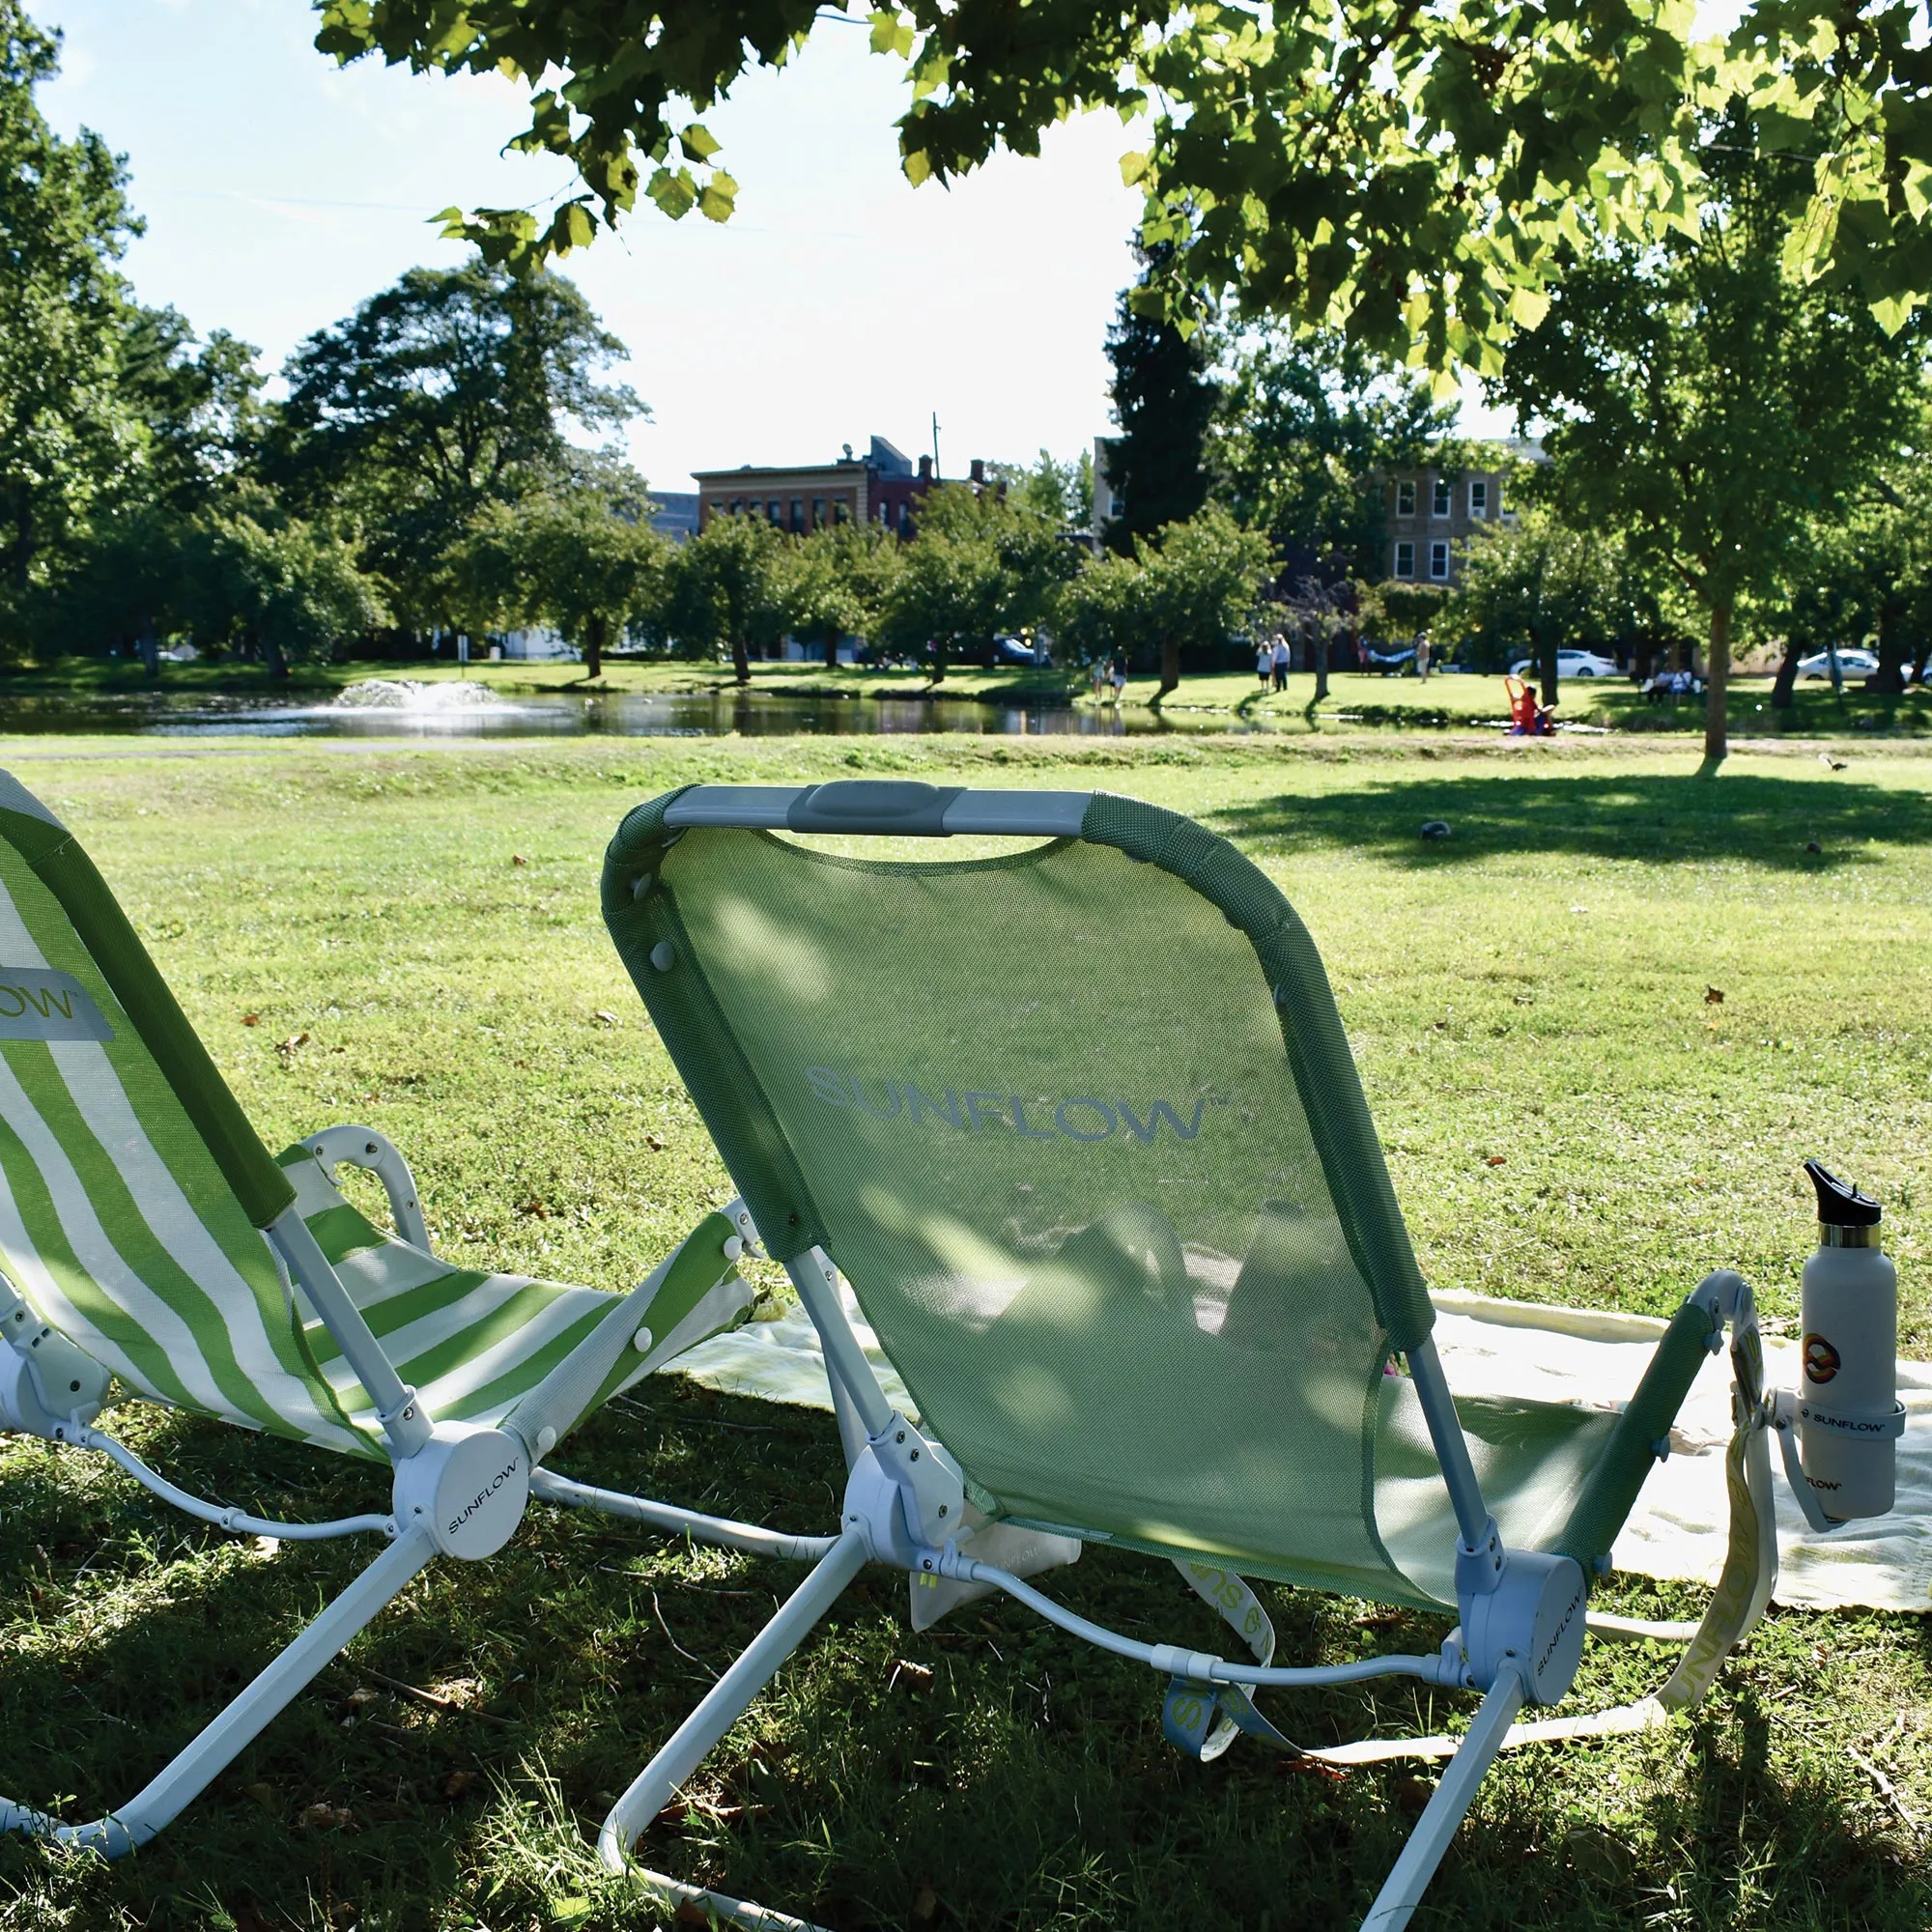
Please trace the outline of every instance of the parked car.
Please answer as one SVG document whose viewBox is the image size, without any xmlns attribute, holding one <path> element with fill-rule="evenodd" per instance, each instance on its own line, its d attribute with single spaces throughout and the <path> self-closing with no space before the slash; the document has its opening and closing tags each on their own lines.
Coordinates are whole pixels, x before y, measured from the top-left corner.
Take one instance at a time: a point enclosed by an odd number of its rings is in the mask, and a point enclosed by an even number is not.
<svg viewBox="0 0 1932 1932">
<path fill-rule="evenodd" d="M 1557 672 L 1559 678 L 1612 677 L 1621 674 L 1618 666 L 1611 660 L 1592 652 L 1564 648 L 1557 653 Z M 1525 676 L 1538 668 L 1534 659 L 1526 658 L 1510 667 L 1511 674 L 1520 677 Z"/>
<path fill-rule="evenodd" d="M 1844 681 L 1861 680 L 1874 675 L 1879 668 L 1877 655 L 1864 647 L 1844 647 L 1836 651 L 1839 678 Z M 1800 660 L 1798 668 L 1799 676 L 1805 679 L 1831 679 L 1831 652 L 1820 651 Z"/>
</svg>

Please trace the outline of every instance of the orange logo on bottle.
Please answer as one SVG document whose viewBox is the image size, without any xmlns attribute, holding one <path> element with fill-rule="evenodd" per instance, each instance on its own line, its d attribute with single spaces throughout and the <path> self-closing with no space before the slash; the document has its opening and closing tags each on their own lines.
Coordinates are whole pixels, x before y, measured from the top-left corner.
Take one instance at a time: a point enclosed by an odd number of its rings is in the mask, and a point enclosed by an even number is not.
<svg viewBox="0 0 1932 1932">
<path fill-rule="evenodd" d="M 1834 1347 L 1819 1334 L 1808 1333 L 1804 1337 L 1802 1350 L 1804 1374 L 1809 1380 L 1819 1384 L 1829 1383 L 1836 1375 L 1841 1365 L 1841 1358 Z"/>
</svg>

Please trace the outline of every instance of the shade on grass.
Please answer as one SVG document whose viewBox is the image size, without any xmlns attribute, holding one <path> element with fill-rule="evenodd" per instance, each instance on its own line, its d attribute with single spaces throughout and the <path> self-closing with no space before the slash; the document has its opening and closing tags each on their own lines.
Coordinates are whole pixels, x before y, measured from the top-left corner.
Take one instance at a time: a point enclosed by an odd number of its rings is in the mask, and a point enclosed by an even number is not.
<svg viewBox="0 0 1932 1932">
<path fill-rule="evenodd" d="M 1436 1285 L 1664 1313 L 1708 1264 L 1744 1265 L 1772 1316 L 1791 1317 L 1811 1229 L 1797 1160 L 1834 1157 L 1886 1199 L 1908 1351 L 1932 1347 L 1920 1229 L 1932 1015 L 1923 963 L 1932 883 L 1932 760 L 1738 756 L 1713 785 L 1671 750 L 1556 744 L 1437 754 L 1361 739 L 1287 747 L 1205 741 L 1064 746 L 773 741 L 99 758 L 41 740 L 20 773 L 79 830 L 270 1143 L 346 1118 L 383 1127 L 415 1160 L 433 1230 L 457 1260 L 624 1287 L 722 1186 L 722 1176 L 604 937 L 594 888 L 603 844 L 626 806 L 690 778 L 780 781 L 889 773 L 980 783 L 1101 784 L 1183 809 L 1233 838 L 1285 889 L 1321 948 L 1425 1272 Z M 1408 1825 L 1411 1769 L 1296 1776 L 1249 1745 L 1204 1772 L 1159 1743 L 1153 1684 L 1002 1606 L 975 1606 L 915 1639 L 899 1583 L 863 1582 L 643 1848 L 652 1862 L 838 1925 L 1324 1925 L 1365 1906 Z M 569 1848 L 768 1612 L 789 1571 L 539 1512 L 505 1558 L 426 1577 L 153 1848 L 110 1871 L 63 1868 L 30 1847 L 0 1848 L 0 1925 L 646 1926 L 653 1918 Z M 1440 1925 L 1915 1926 L 1932 1915 L 1909 1814 L 1932 1816 L 1932 1670 L 1913 1618 L 1774 1616 L 1697 1718 L 1662 1736 L 1506 1758 L 1430 1897 Z M 356 1564 L 354 1548 L 263 1550 L 184 1522 L 105 1469 L 13 1444 L 0 1450 L 0 1791 L 97 1812 L 156 1768 Z M 575 1470 L 803 1531 L 828 1525 L 842 1467 L 829 1419 L 651 1383 L 587 1432 Z M 368 1475 L 297 1448 L 130 1410 L 128 1433 L 177 1478 L 250 1509 L 327 1515 L 377 1502 Z M 1092 1551 L 1055 1591 L 1139 1634 L 1212 1645 L 1214 1623 L 1158 1565 Z M 1434 1646 L 1442 1620 L 1268 1588 L 1287 1660 Z M 1388 1688 L 1269 1702 L 1287 1730 L 1319 1741 L 1449 1722 L 1465 1705 Z M 1654 1654 L 1594 1650 L 1579 1695 L 1637 1695 L 1663 1675 Z M 1055 992 L 1102 1034 L 1122 1010 L 1105 978 Z M 1613 1606 L 1679 1615 L 1690 1595 L 1632 1583 Z M 890 988 L 854 988 L 891 1028 Z"/>
</svg>

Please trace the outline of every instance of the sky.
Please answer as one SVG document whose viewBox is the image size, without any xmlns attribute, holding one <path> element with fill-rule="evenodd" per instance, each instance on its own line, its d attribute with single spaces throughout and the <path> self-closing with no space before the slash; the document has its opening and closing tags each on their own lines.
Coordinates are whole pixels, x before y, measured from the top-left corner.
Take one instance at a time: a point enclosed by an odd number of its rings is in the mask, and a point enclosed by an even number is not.
<svg viewBox="0 0 1932 1932">
<path fill-rule="evenodd" d="M 629 431 L 631 460 L 660 491 L 691 490 L 691 469 L 825 461 L 879 433 L 912 455 L 930 450 L 937 412 L 942 473 L 964 475 L 971 458 L 1028 461 L 1043 446 L 1065 460 L 1110 429 L 1103 336 L 1132 267 L 1128 244 L 1140 198 L 1121 184 L 1118 156 L 1137 143 L 1116 118 L 1095 115 L 1049 131 L 1037 160 L 1004 156 L 952 189 L 904 183 L 892 128 L 905 98 L 894 64 L 867 54 L 866 29 L 827 20 L 790 69 L 747 77 L 732 100 L 704 117 L 741 191 L 730 222 L 668 221 L 648 207 L 562 265 L 631 354 L 611 375 L 631 384 L 652 412 Z M 41 94 L 42 110 L 64 134 L 88 125 L 128 159 L 131 201 L 148 224 L 123 264 L 142 301 L 180 308 L 202 332 L 224 327 L 259 348 L 266 369 L 413 265 L 455 265 L 465 254 L 427 218 L 443 207 L 540 203 L 571 179 L 556 159 L 498 156 L 522 122 L 523 93 L 502 77 L 419 77 L 364 62 L 343 71 L 314 51 L 306 0 L 28 0 L 33 17 L 64 34 L 63 74 Z"/>
</svg>

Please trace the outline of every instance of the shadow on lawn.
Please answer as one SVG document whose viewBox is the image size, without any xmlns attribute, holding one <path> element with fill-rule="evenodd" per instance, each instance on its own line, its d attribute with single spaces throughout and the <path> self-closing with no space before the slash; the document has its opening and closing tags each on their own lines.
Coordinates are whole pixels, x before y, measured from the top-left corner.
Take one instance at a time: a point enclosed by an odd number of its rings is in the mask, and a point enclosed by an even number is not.
<svg viewBox="0 0 1932 1932">
<path fill-rule="evenodd" d="M 1932 839 L 1932 791 L 1891 789 L 1838 776 L 1808 779 L 1734 772 L 1716 778 L 1587 772 L 1578 774 L 1418 776 L 1317 796 L 1282 795 L 1220 810 L 1208 822 L 1236 840 L 1280 839 L 1360 850 L 1412 866 L 1459 865 L 1503 853 L 1560 853 L 1663 864 L 1731 859 L 1780 870 L 1810 871 L 1869 861 L 1868 841 L 1903 845 Z M 1447 822 L 1450 836 L 1424 840 L 1419 827 L 1432 818 Z"/>
<path fill-rule="evenodd" d="M 868 1572 L 643 1843 L 646 1861 L 839 1928 L 1288 1926 L 1352 1923 L 1393 1862 L 1426 1787 L 1408 1764 L 1326 1776 L 1248 1742 L 1206 1768 L 1165 1747 L 1149 1673 L 1080 1645 L 1000 1599 L 967 1606 L 923 1636 L 906 1627 L 904 1580 Z M 15 1923 L 202 1927 L 216 1897 L 238 1924 L 399 1928 L 464 1921 L 637 1929 L 659 1921 L 634 1895 L 603 1886 L 544 1811 L 544 1780 L 585 1831 L 797 1579 L 791 1566 L 725 1560 L 668 1575 L 666 1544 L 607 1520 L 540 1510 L 498 1560 L 433 1568 L 142 1857 L 110 1868 L 52 1864 L 35 1847 L 0 1846 L 0 1897 L 18 1900 Z M 1638 1820 L 1572 1845 L 1572 1821 L 1593 1811 L 1611 1759 L 1600 1746 L 1507 1758 L 1431 1892 L 1426 1922 L 1474 1927 L 1603 1927 L 1651 1922 L 1667 1887 L 1683 1923 L 1737 1923 L 1727 1905 L 1747 1886 L 1779 1924 L 1913 1928 L 1926 1923 L 1927 1890 L 1855 1778 L 1774 1780 L 1763 1770 L 1765 1713 L 1750 1691 L 1702 1717 L 1645 1771 L 1617 1762 Z M 17 1643 L 0 1684 L 0 1789 L 19 1798 L 80 1792 L 75 1817 L 127 1795 L 374 1550 L 366 1540 L 259 1559 L 169 1515 L 113 1477 L 53 1495 L 43 1468 L 18 1466 L 0 1486 L 10 1544 L 58 1530 L 11 1582 L 40 1576 L 41 1618 L 72 1617 L 68 1644 Z M 822 1528 L 843 1469 L 831 1418 L 665 1382 L 593 1422 L 568 1463 L 586 1476 L 789 1527 Z M 184 1483 L 242 1498 L 298 1489 L 301 1515 L 364 1503 L 373 1472 L 185 1420 L 156 1430 L 155 1452 Z M 1220 1627 L 1163 1564 L 1094 1548 L 1050 1585 L 1071 1607 L 1142 1634 L 1213 1645 Z M 1448 1620 L 1271 1591 L 1286 1659 L 1434 1648 Z M 1419 1703 L 1412 1686 L 1392 1684 L 1269 1700 L 1274 1719 L 1311 1743 L 1448 1720 L 1465 1699 Z M 183 1568 L 182 1549 L 223 1552 Z M 431 1689 L 434 1706 L 391 1687 Z"/>
</svg>

